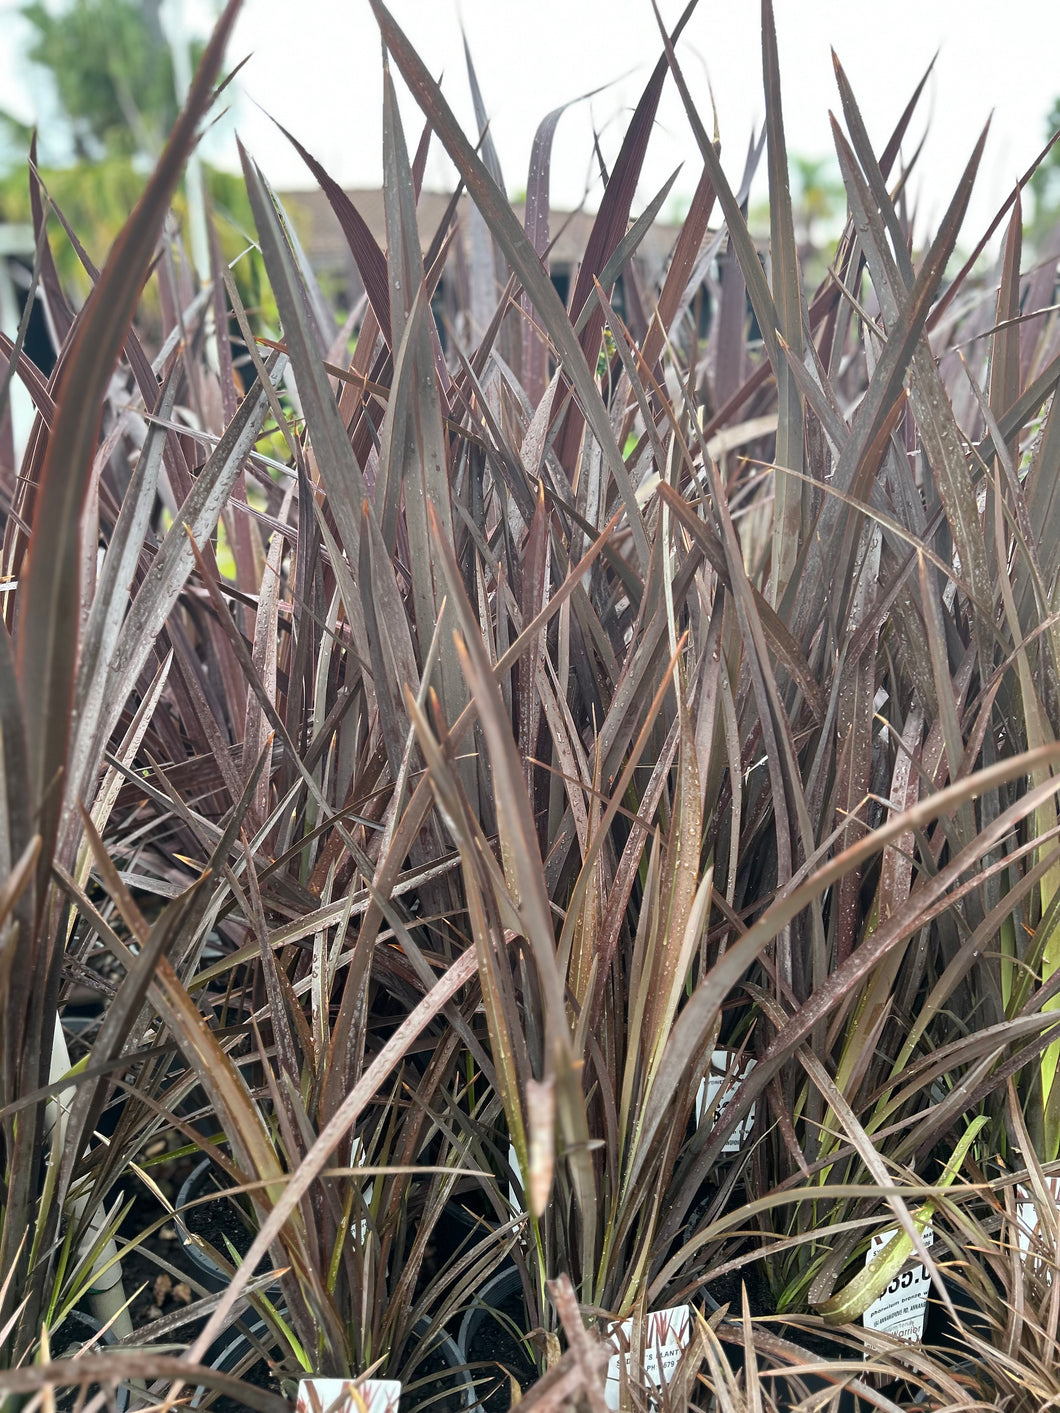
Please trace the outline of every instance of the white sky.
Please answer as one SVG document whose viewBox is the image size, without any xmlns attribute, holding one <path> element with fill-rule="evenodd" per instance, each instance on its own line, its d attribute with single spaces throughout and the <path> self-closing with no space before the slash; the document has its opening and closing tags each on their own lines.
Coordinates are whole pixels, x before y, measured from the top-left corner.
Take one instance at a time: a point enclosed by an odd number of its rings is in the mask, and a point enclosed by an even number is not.
<svg viewBox="0 0 1060 1413">
<path fill-rule="evenodd" d="M 775 0 L 788 152 L 814 157 L 832 153 L 827 111 L 840 109 L 829 53 L 834 45 L 852 84 L 878 151 L 936 49 L 940 51 L 907 152 L 930 124 L 917 190 L 923 219 L 937 220 L 992 109 L 991 134 L 963 240 L 971 243 L 1043 143 L 1046 113 L 1060 90 L 1060 9 L 1050 0 Z M 559 124 L 553 151 L 552 198 L 555 205 L 577 205 L 593 172 L 592 131 L 595 122 L 608 163 L 614 159 L 629 114 L 661 49 L 650 0 L 460 0 L 405 0 L 391 0 L 391 10 L 436 76 L 469 133 L 474 127 L 460 39 L 461 18 L 469 41 L 509 192 L 524 188 L 534 128 L 549 109 L 603 84 L 605 90 L 568 111 Z M 379 37 L 367 0 L 247 0 L 228 53 L 233 63 L 250 53 L 231 120 L 210 138 L 210 159 L 234 165 L 233 127 L 280 190 L 313 184 L 299 157 L 254 104 L 259 104 L 292 131 L 337 180 L 350 187 L 378 185 L 381 179 L 381 81 Z M 732 181 L 738 181 L 751 129 L 763 119 L 759 0 L 702 0 L 679 45 L 678 54 L 710 128 L 708 74 L 717 105 L 724 161 Z M 701 167 L 672 79 L 668 81 L 638 194 L 643 204 L 683 162 L 673 195 L 690 195 Z M 0 79 L 9 107 L 30 117 L 34 102 L 18 52 L 17 0 L 0 0 Z M 208 26 L 212 0 L 165 0 L 170 9 L 199 34 Z M 451 175 L 435 143 L 427 185 L 447 186 Z M 415 145 L 422 119 L 410 99 L 403 106 L 410 149 Z M 658 0 L 665 20 L 672 24 L 684 0 Z"/>
</svg>

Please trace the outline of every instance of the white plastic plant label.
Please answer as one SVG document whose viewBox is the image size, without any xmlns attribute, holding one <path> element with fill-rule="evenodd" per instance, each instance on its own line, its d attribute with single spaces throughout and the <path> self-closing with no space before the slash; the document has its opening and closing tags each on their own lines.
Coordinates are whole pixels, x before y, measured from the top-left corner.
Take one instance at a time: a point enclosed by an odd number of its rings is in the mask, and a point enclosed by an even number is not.
<svg viewBox="0 0 1060 1413">
<path fill-rule="evenodd" d="M 755 1060 L 747 1055 L 736 1063 L 732 1050 L 718 1049 L 712 1053 L 710 1068 L 701 1083 L 696 1102 L 696 1125 L 701 1124 L 705 1113 L 714 1113 L 714 1122 L 724 1111 L 733 1096 L 736 1086 L 754 1066 Z M 748 1112 L 725 1141 L 721 1152 L 728 1154 L 739 1152 L 749 1138 L 755 1120 L 755 1107 L 753 1103 Z M 717 1099 L 717 1109 L 712 1108 Z"/>
<path fill-rule="evenodd" d="M 361 1139 L 358 1135 L 354 1140 L 351 1150 L 351 1167 L 355 1168 L 367 1164 L 367 1154 Z M 363 1201 L 366 1206 L 370 1205 L 373 1199 L 374 1189 L 374 1181 L 370 1180 L 364 1184 L 362 1193 Z M 366 1219 L 362 1216 L 357 1222 L 357 1226 L 361 1243 L 365 1242 L 368 1230 Z"/>
<path fill-rule="evenodd" d="M 1018 1246 L 1021 1253 L 1025 1256 L 1034 1252 L 1051 1251 L 1053 1246 L 1048 1227 L 1043 1230 L 1038 1205 L 1029 1191 L 1021 1187 L 1017 1193 Z M 1046 1186 L 1055 1208 L 1060 1209 L 1060 1175 L 1046 1178 Z M 1057 1211 L 1056 1220 L 1060 1220 L 1060 1210 Z"/>
<path fill-rule="evenodd" d="M 863 1316 L 864 1328 L 885 1333 L 910 1343 L 919 1343 L 923 1336 L 930 1285 L 930 1277 L 922 1262 L 904 1268 L 892 1281 L 884 1293 L 868 1307 Z M 866 1260 L 867 1266 L 896 1234 L 896 1228 L 872 1237 Z M 924 1244 L 930 1246 L 933 1242 L 933 1230 L 928 1226 L 922 1233 Z"/>
<path fill-rule="evenodd" d="M 520 1182 L 525 1192 L 525 1179 L 522 1173 L 517 1154 L 514 1144 L 510 1143 L 509 1152 L 509 1162 L 512 1172 L 518 1176 Z M 509 1196 L 510 1204 L 514 1212 L 522 1211 L 522 1203 L 513 1184 L 509 1182 Z"/>
<path fill-rule="evenodd" d="M 684 1305 L 650 1313 L 646 1320 L 644 1346 L 643 1381 L 657 1388 L 664 1387 L 671 1378 L 683 1351 L 689 1345 L 691 1324 L 690 1307 Z M 610 1359 L 605 1387 L 605 1402 L 610 1409 L 619 1409 L 623 1369 L 628 1373 L 630 1356 L 628 1350 L 633 1331 L 633 1319 L 628 1319 L 618 1323 L 612 1330 L 611 1342 L 617 1351 Z"/>
<path fill-rule="evenodd" d="M 299 1381 L 296 1407 L 297 1413 L 398 1413 L 401 1388 L 401 1381 L 369 1379 L 358 1381 L 335 1378 L 308 1378 Z"/>
</svg>

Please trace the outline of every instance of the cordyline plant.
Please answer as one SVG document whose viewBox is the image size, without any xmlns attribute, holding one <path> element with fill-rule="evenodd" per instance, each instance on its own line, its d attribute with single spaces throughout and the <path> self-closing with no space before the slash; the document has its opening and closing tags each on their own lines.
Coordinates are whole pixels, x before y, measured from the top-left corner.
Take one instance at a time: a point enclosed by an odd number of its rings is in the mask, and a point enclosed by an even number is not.
<svg viewBox="0 0 1060 1413">
<path fill-rule="evenodd" d="M 237 5 L 220 22 L 180 125 L 103 272 L 87 267 L 95 292 L 77 315 L 66 304 L 49 255 L 39 184 L 32 184 L 42 290 L 62 344 L 50 384 L 13 345 L 4 350 L 39 411 L 6 525 L 5 567 L 17 590 L 6 597 L 15 647 L 4 633 L 5 801 L 3 1151 L 0 1318 L 5 1365 L 22 1364 L 86 1292 L 106 1283 L 123 1254 L 112 1242 L 124 1211 L 115 1184 L 128 1179 L 147 1138 L 171 1130 L 198 1146 L 220 1130 L 218 1162 L 264 1218 L 315 1129 L 361 1074 L 387 1006 L 364 1015 L 373 936 L 406 891 L 444 898 L 444 862 L 370 892 L 389 787 L 370 678 L 343 672 L 350 627 L 300 448 L 290 470 L 255 451 L 269 416 L 295 447 L 280 396 L 287 355 L 252 356 L 258 379 L 238 405 L 226 339 L 225 270 L 216 264 L 204 297 L 195 293 L 181 252 L 166 244 L 157 268 L 167 336 L 153 364 L 129 324 L 183 160 L 209 102 Z M 275 1253 L 284 1270 L 284 1311 L 256 1296 L 288 1348 L 291 1369 L 346 1373 L 399 1354 L 414 1371 L 464 1284 L 480 1279 L 481 1253 L 438 1280 L 439 1301 L 412 1288 L 453 1171 L 467 1156 L 439 1094 L 453 1083 L 454 1041 L 416 1081 L 400 1083 L 389 1111 L 379 1102 L 405 1051 L 445 1004 L 434 999 L 373 1072 L 366 1091 L 377 1107 L 354 1168 L 337 1174 L 285 1226 Z M 53 1059 L 52 1031 L 71 980 L 99 984 L 85 962 L 108 951 L 123 980 L 107 992 L 100 1026 L 73 1079 Z M 397 970 L 374 968 L 371 985 L 399 1007 L 433 985 L 431 965 L 409 940 Z M 291 641 L 281 593 L 288 539 L 299 548 L 293 578 L 301 612 Z M 223 589 L 211 540 L 222 514 L 237 573 Z M 113 1378 L 163 1371 L 164 1356 L 116 1354 Z M 202 1302 L 134 1339 L 165 1338 L 211 1305 Z M 387 1158 L 367 1213 L 362 1170 L 366 1153 Z M 343 945 L 370 901 L 375 909 L 352 958 Z M 430 1150 L 435 1187 L 405 1199 Z M 109 1093 L 118 1128 L 104 1140 L 94 1133 Z M 157 533 L 159 503 L 174 505 L 168 530 Z M 143 897 L 174 900 L 145 917 Z M 44 1128 L 57 1095 L 68 1113 Z M 288 522 L 301 497 L 303 536 Z M 233 317 L 248 327 L 232 283 Z M 361 663 L 380 650 L 374 629 Z M 382 861 L 402 866 L 409 845 Z M 240 1397 L 269 1406 L 260 1390 Z"/>
<path fill-rule="evenodd" d="M 39 412 L 5 521 L 0 683 L 4 750 L 0 1295 L 1 1395 L 79 1379 L 226 1385 L 200 1367 L 212 1342 L 249 1303 L 266 1319 L 273 1372 L 421 1377 L 424 1354 L 510 1251 L 524 1276 L 528 1337 L 546 1378 L 527 1400 L 601 1395 L 570 1309 L 604 1323 L 700 1295 L 731 1303 L 726 1280 L 758 1263 L 760 1303 L 699 1327 L 674 1398 L 724 1408 L 782 1406 L 779 1375 L 810 1356 L 752 1316 L 794 1313 L 807 1340 L 843 1324 L 848 1355 L 820 1356 L 815 1374 L 881 1407 L 901 1406 L 863 1379 L 865 1347 L 896 1398 L 955 1402 L 969 1379 L 850 1327 L 910 1259 L 926 1262 L 947 1319 L 963 1321 L 953 1270 L 1005 1331 L 1006 1356 L 981 1365 L 975 1396 L 1052 1386 L 1012 1361 L 1048 1358 L 1056 1323 L 1005 1324 L 1004 1300 L 1047 1299 L 1044 1271 L 1012 1254 L 1016 1182 L 1042 1195 L 1060 1144 L 1056 803 L 1060 685 L 1056 664 L 1060 356 L 1051 264 L 1021 274 L 1021 182 L 968 262 L 951 270 L 983 138 L 932 240 L 917 249 L 896 161 L 921 88 L 877 156 L 837 60 L 845 132 L 833 125 L 849 216 L 820 289 L 805 290 L 794 236 L 772 6 L 762 0 L 766 133 L 734 190 L 684 77 L 677 49 L 695 0 L 669 33 L 622 141 L 566 308 L 548 276 L 551 114 L 534 143 L 522 226 L 508 203 L 471 66 L 479 134 L 473 142 L 382 3 L 386 251 L 339 185 L 301 148 L 348 241 L 366 296 L 346 320 L 328 308 L 265 176 L 246 152 L 242 168 L 280 327 L 255 324 L 217 250 L 200 287 L 162 218 L 219 70 L 232 0 L 149 190 L 77 314 L 65 302 L 49 249 L 44 190 L 32 179 L 39 283 L 61 346 L 52 378 L 3 345 Z M 29 1367 L 49 1330 L 133 1247 L 118 1195 L 153 1185 L 140 1151 L 158 1133 L 212 1157 L 225 1185 L 247 1201 L 258 1234 L 225 1290 L 132 1335 L 107 1361 Z M 670 187 L 630 219 L 661 90 L 676 82 L 704 165 L 660 287 L 647 288 L 634 258 Z M 470 318 L 439 330 L 433 307 L 460 207 L 421 240 L 416 205 L 431 139 L 444 146 L 487 232 Z M 52 1060 L 52 1032 L 75 983 L 100 989 L 101 1015 L 72 1075 Z M 152 359 L 131 324 L 155 251 L 163 343 Z M 741 213 L 761 150 L 770 176 L 768 260 Z M 421 104 L 427 127 L 409 155 L 389 66 Z M 702 1102 L 716 1050 L 728 1054 L 726 1102 Z M 1008 215 L 997 276 L 983 280 L 976 259 Z M 453 1198 L 476 1218 L 440 1261 Z M 883 1258 L 865 1267 L 870 1235 L 898 1228 Z M 705 278 L 716 308 L 704 344 L 697 308 Z M 246 346 L 240 399 L 228 331 Z M 248 1407 L 282 1407 L 276 1393 L 246 1390 Z M 116 985 L 91 969 L 102 953 L 118 962 Z"/>
</svg>

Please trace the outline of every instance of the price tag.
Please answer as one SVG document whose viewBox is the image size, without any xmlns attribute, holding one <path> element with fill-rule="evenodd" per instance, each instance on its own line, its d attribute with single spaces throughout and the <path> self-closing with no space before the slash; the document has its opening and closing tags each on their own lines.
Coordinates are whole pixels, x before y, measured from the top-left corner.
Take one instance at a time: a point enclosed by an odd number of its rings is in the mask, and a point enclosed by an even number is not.
<svg viewBox="0 0 1060 1413">
<path fill-rule="evenodd" d="M 689 1344 L 691 1323 L 690 1308 L 685 1305 L 650 1313 L 646 1319 L 643 1370 L 643 1381 L 656 1388 L 664 1388 L 671 1378 L 683 1351 Z M 628 1319 L 618 1323 L 611 1332 L 611 1343 L 618 1351 L 610 1358 L 605 1389 L 605 1400 L 609 1409 L 619 1408 L 623 1368 L 628 1375 L 630 1356 L 628 1350 L 633 1331 L 633 1319 Z"/>
<path fill-rule="evenodd" d="M 930 1290 L 930 1276 L 922 1263 L 916 1263 L 899 1272 L 881 1296 L 864 1312 L 863 1321 L 865 1328 L 886 1333 L 911 1343 L 919 1343 L 923 1336 L 928 1297 Z M 866 1260 L 868 1265 L 897 1233 L 896 1228 L 872 1237 Z M 924 1243 L 930 1246 L 933 1242 L 933 1230 L 928 1226 L 922 1233 Z"/>
<path fill-rule="evenodd" d="M 398 1413 L 402 1385 L 400 1381 L 367 1379 L 359 1382 L 337 1378 L 311 1378 L 299 1380 L 296 1413 Z"/>
<path fill-rule="evenodd" d="M 745 1056 L 737 1063 L 732 1052 L 726 1049 L 717 1049 L 712 1053 L 710 1069 L 701 1083 L 696 1102 L 696 1126 L 702 1122 L 704 1113 L 712 1113 L 712 1124 L 722 1114 L 730 1102 L 737 1085 L 755 1065 L 753 1057 Z M 739 1152 L 750 1136 L 755 1118 L 754 1104 L 725 1141 L 721 1152 L 728 1154 Z"/>
</svg>

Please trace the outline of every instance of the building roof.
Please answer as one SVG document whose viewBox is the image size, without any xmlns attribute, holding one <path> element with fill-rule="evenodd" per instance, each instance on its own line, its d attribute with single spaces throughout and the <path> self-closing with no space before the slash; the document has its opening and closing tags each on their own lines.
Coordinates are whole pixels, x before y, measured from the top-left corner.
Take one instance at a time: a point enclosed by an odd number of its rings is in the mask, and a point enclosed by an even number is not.
<svg viewBox="0 0 1060 1413">
<path fill-rule="evenodd" d="M 280 200 L 293 222 L 310 263 L 320 272 L 340 272 L 349 269 L 351 258 L 344 235 L 324 193 L 320 189 L 280 193 Z M 552 211 L 550 221 L 551 246 L 549 256 L 552 269 L 575 267 L 582 258 L 596 214 L 583 211 Z M 421 248 L 425 253 L 443 220 L 451 198 L 449 193 L 421 192 L 417 210 Z M 386 235 L 383 192 L 379 189 L 361 189 L 347 193 L 381 248 L 386 247 Z M 668 259 L 681 227 L 658 221 L 646 235 L 638 253 L 651 264 L 662 267 Z M 471 201 L 465 193 L 459 200 L 458 222 L 466 252 Z M 522 224 L 525 210 L 522 203 L 513 203 L 513 210 Z"/>
</svg>

